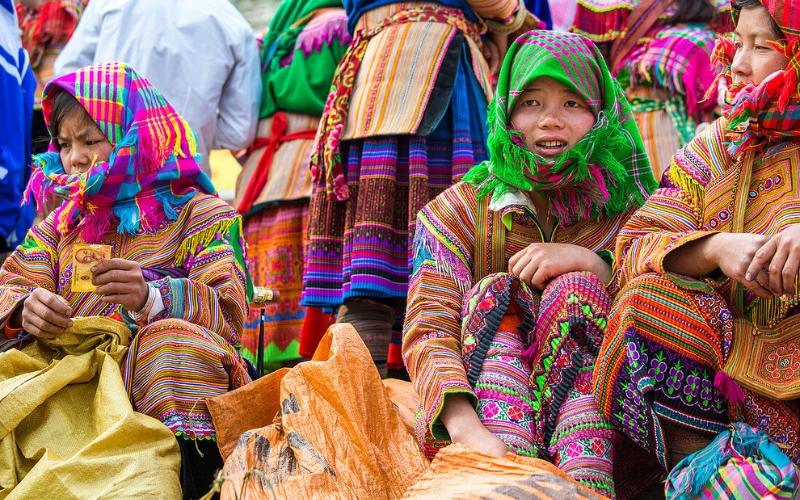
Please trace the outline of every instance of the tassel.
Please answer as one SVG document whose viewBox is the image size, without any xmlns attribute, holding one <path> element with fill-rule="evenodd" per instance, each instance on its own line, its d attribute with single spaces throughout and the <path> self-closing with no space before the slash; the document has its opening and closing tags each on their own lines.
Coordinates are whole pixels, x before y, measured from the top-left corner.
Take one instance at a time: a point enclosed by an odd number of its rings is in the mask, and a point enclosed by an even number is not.
<svg viewBox="0 0 800 500">
<path fill-rule="evenodd" d="M 744 394 L 742 388 L 727 374 L 723 371 L 718 371 L 715 377 L 714 386 L 732 405 L 741 405 L 744 401 Z"/>
<path fill-rule="evenodd" d="M 534 340 L 529 347 L 522 352 L 521 357 L 524 362 L 528 365 L 532 364 L 535 356 L 538 352 L 539 344 L 538 340 Z"/>
</svg>

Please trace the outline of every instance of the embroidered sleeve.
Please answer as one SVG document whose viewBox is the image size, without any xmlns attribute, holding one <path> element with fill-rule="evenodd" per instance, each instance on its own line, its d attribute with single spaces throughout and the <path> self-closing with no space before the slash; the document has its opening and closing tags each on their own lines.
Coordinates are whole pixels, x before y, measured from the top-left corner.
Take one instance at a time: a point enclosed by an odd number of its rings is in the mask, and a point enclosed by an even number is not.
<svg viewBox="0 0 800 500">
<path fill-rule="evenodd" d="M 44 288 L 54 293 L 59 293 L 57 276 L 58 270 L 56 250 L 58 241 L 51 216 L 28 232 L 25 239 L 6 260 L 0 268 L 0 321 L 4 321 L 7 316 L 11 312 L 37 288 Z"/>
<path fill-rule="evenodd" d="M 212 214 L 200 221 L 203 229 L 188 238 L 192 243 L 183 263 L 189 274 L 187 278 L 165 278 L 152 282 L 161 294 L 164 310 L 150 319 L 150 323 L 165 318 L 180 318 L 213 331 L 232 344 L 238 343 L 238 336 L 248 311 L 248 291 L 253 288 L 244 263 L 243 243 L 240 217 L 231 210 L 224 213 Z M 206 234 L 205 238 L 195 239 L 201 234 Z"/>
<path fill-rule="evenodd" d="M 447 228 L 435 225 L 430 203 L 418 216 L 417 231 L 413 247 L 413 271 L 410 279 L 407 310 L 403 338 L 403 357 L 416 391 L 420 398 L 424 414 L 435 439 L 449 439 L 445 428 L 438 420 L 446 394 L 465 393 L 475 400 L 474 394 L 467 380 L 461 354 L 461 309 L 464 296 L 472 281 L 471 268 L 463 243 L 447 237 Z"/>
<path fill-rule="evenodd" d="M 719 168 L 714 162 L 720 161 L 717 155 L 726 154 L 714 146 L 720 140 L 721 123 L 717 123 L 675 155 L 669 169 L 665 174 L 660 187 L 630 219 L 618 236 L 616 254 L 620 275 L 620 287 L 639 275 L 651 272 L 664 274 L 663 261 L 669 253 L 685 244 L 714 233 L 702 229 L 703 205 L 706 186 Z"/>
</svg>

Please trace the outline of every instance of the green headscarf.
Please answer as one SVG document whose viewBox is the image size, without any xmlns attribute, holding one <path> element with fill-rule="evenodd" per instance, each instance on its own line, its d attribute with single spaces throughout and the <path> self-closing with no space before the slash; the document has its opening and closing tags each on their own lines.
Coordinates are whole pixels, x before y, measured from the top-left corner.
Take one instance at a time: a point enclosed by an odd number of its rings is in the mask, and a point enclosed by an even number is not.
<svg viewBox="0 0 800 500">
<path fill-rule="evenodd" d="M 528 32 L 518 38 L 509 49 L 502 67 L 495 96 L 489 107 L 488 115 L 490 160 L 472 168 L 465 177 L 464 181 L 480 186 L 477 196 L 482 197 L 491 193 L 493 203 L 498 202 L 503 195 L 524 191 L 537 191 L 546 198 L 551 212 L 561 219 L 598 217 L 602 214 L 615 215 L 627 210 L 632 201 L 640 205 L 657 186 L 640 135 L 620 86 L 610 74 L 600 52 L 588 38 L 576 34 L 537 30 Z M 525 146 L 523 132 L 512 127 L 510 117 L 517 98 L 531 82 L 540 77 L 550 77 L 584 98 L 596 117 L 596 124 L 572 149 L 549 160 L 528 150 Z"/>
<path fill-rule="evenodd" d="M 262 96 L 260 118 L 265 118 L 271 116 L 279 110 L 274 97 L 270 90 L 270 83 L 280 68 L 281 59 L 294 51 L 297 38 L 311 18 L 315 11 L 325 8 L 343 8 L 342 0 L 283 0 L 280 5 L 270 23 L 263 42 L 261 55 L 262 65 Z"/>
</svg>

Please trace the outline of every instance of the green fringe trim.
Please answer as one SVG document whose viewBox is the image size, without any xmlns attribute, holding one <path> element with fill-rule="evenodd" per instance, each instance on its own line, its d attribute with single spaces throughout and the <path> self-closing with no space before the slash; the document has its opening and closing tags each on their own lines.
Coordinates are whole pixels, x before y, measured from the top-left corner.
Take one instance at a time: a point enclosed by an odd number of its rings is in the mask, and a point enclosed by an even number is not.
<svg viewBox="0 0 800 500">
<path fill-rule="evenodd" d="M 520 136 L 521 132 L 498 127 L 490 135 L 488 142 L 489 150 L 493 152 L 492 160 L 476 165 L 465 176 L 463 180 L 478 187 L 477 195 L 479 199 L 491 193 L 492 201 L 496 201 L 505 194 L 519 190 L 540 192 L 552 207 L 554 201 L 561 206 L 572 206 L 576 213 L 590 212 L 592 219 L 604 214 L 615 215 L 626 211 L 632 198 L 640 205 L 644 203 L 645 193 L 641 192 L 634 177 L 620 159 L 629 158 L 633 153 L 632 143 L 627 139 L 626 131 L 617 119 L 601 112 L 593 129 L 573 148 L 559 156 L 549 170 L 556 172 L 568 172 L 573 181 L 565 186 L 555 186 L 545 183 L 536 183 L 525 176 L 521 165 L 535 165 L 543 163 L 543 158 L 514 143 L 512 136 Z M 606 202 L 598 191 L 588 191 L 579 199 L 569 199 L 563 188 L 581 189 L 592 177 L 590 165 L 596 166 L 602 173 L 610 197 Z M 648 183 L 646 179 L 640 179 L 649 193 L 656 187 L 655 182 Z M 490 116 L 489 123 L 495 122 L 494 117 Z"/>
<path fill-rule="evenodd" d="M 243 234 L 243 227 L 242 218 L 238 215 L 229 219 L 219 221 L 184 240 L 180 245 L 175 253 L 174 262 L 175 266 L 182 266 L 188 256 L 194 254 L 196 248 L 201 247 L 205 248 L 218 239 L 216 234 L 228 234 L 231 228 L 236 225 L 239 231 L 239 234 Z"/>
</svg>

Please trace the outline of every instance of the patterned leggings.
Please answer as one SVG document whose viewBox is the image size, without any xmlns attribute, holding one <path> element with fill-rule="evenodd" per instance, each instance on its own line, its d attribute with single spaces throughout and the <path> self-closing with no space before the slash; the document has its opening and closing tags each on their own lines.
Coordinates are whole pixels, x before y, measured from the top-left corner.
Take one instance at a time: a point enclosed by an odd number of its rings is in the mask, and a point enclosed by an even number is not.
<svg viewBox="0 0 800 500">
<path fill-rule="evenodd" d="M 612 474 L 613 447 L 615 432 L 600 412 L 592 394 L 591 378 L 611 301 L 599 279 L 590 273 L 570 273 L 553 280 L 539 297 L 515 277 L 502 273 L 486 277 L 473 288 L 462 312 L 462 345 L 468 377 L 478 399 L 478 414 L 485 426 L 502 440 L 517 454 L 548 459 L 576 480 L 606 497 L 615 498 Z"/>
</svg>

